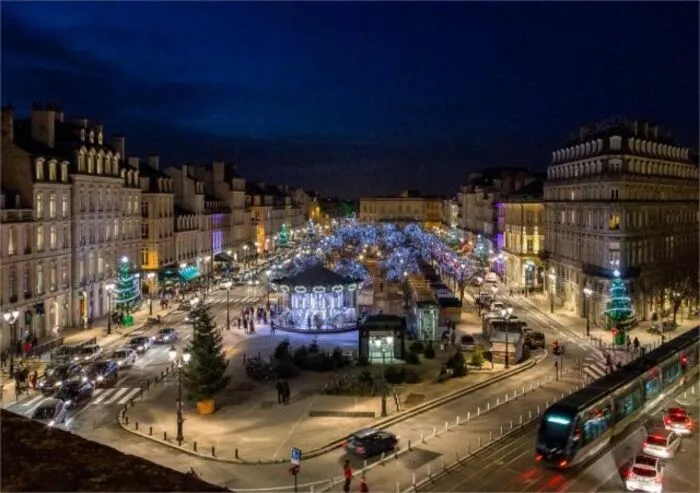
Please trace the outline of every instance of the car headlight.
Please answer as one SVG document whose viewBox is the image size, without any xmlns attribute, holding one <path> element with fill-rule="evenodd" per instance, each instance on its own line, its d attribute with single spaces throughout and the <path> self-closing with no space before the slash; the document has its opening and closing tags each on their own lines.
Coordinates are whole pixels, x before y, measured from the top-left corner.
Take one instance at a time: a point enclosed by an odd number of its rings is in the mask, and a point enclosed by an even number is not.
<svg viewBox="0 0 700 493">
<path fill-rule="evenodd" d="M 63 382 L 61 381 L 57 381 L 54 385 L 55 387 L 59 387 L 61 386 Z"/>
<path fill-rule="evenodd" d="M 138 348 L 139 350 L 143 350 L 144 348 L 144 346 L 143 345 L 139 345 Z"/>
<path fill-rule="evenodd" d="M 83 382 L 87 382 L 88 381 L 88 377 L 87 376 L 83 376 L 82 379 Z"/>
<path fill-rule="evenodd" d="M 66 399 L 65 404 L 68 406 L 72 404 L 72 401 L 71 400 L 67 400 Z"/>
<path fill-rule="evenodd" d="M 56 424 L 54 420 L 51 420 L 48 424 L 49 427 L 53 427 Z"/>
<path fill-rule="evenodd" d="M 118 361 L 118 366 L 123 366 L 124 362 L 125 361 Z"/>
<path fill-rule="evenodd" d="M 99 376 L 98 376 L 96 380 L 99 382 L 103 381 L 104 379 L 105 378 L 101 375 Z"/>
</svg>

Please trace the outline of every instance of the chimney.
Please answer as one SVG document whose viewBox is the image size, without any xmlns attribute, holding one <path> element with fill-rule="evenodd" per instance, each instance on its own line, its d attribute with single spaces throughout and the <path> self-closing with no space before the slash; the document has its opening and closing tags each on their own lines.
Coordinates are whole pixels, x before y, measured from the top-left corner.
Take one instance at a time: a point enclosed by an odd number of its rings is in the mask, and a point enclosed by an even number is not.
<svg viewBox="0 0 700 493">
<path fill-rule="evenodd" d="M 115 152 L 119 153 L 121 159 L 123 160 L 125 157 L 125 140 L 124 136 L 118 135 L 114 135 L 111 140 L 111 145 L 114 151 Z"/>
<path fill-rule="evenodd" d="M 32 139 L 41 142 L 51 148 L 53 148 L 55 144 L 55 127 L 56 115 L 53 110 L 45 109 L 38 109 L 34 108 L 31 113 L 31 133 Z"/>
<path fill-rule="evenodd" d="M 10 105 L 2 108 L 2 127 L 1 125 L 2 132 L 2 141 L 10 143 L 14 141 L 14 133 L 13 129 L 14 125 L 13 109 Z"/>
<path fill-rule="evenodd" d="M 155 170 L 159 170 L 159 156 L 157 155 L 150 155 L 148 158 L 148 166 Z"/>
<path fill-rule="evenodd" d="M 128 166 L 134 169 L 138 170 L 140 166 L 140 158 L 136 156 L 130 156 L 128 159 Z"/>
<path fill-rule="evenodd" d="M 53 104 L 51 105 L 46 107 L 46 109 L 49 109 L 55 112 L 55 118 L 56 122 L 61 123 L 63 123 L 64 119 L 64 115 L 60 106 L 56 105 L 57 104 Z"/>
<path fill-rule="evenodd" d="M 656 125 L 653 127 L 654 139 L 657 140 L 658 140 L 659 136 L 659 127 L 660 126 Z"/>
</svg>

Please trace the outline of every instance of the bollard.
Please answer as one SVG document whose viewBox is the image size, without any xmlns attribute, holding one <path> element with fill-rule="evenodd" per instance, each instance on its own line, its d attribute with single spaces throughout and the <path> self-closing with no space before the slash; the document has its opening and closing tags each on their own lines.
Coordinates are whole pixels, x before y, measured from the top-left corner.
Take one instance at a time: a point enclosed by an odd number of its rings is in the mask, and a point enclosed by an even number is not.
<svg viewBox="0 0 700 493">
<path fill-rule="evenodd" d="M 471 455 L 470 446 L 470 442 L 468 442 L 467 445 L 467 456 Z"/>
<path fill-rule="evenodd" d="M 507 392 L 504 397 L 504 402 L 507 402 L 509 398 L 509 396 Z"/>
<path fill-rule="evenodd" d="M 139 424 L 137 420 L 135 423 L 135 431 L 139 431 Z"/>
<path fill-rule="evenodd" d="M 457 427 L 460 426 L 460 418 L 459 414 L 456 418 L 456 425 Z"/>
<path fill-rule="evenodd" d="M 384 450 L 381 454 L 380 459 L 380 463 L 384 462 L 385 458 L 385 453 Z"/>
<path fill-rule="evenodd" d="M 163 440 L 166 441 L 167 441 L 167 433 L 165 430 L 163 433 Z"/>
<path fill-rule="evenodd" d="M 395 447 L 394 450 L 394 458 L 397 459 L 398 459 L 398 447 Z"/>
<path fill-rule="evenodd" d="M 488 402 L 487 405 L 487 412 L 490 411 L 490 402 Z"/>
<path fill-rule="evenodd" d="M 510 428 L 512 431 L 513 427 L 513 421 L 511 418 L 510 423 Z"/>
<path fill-rule="evenodd" d="M 470 421 L 470 412 L 468 412 L 467 419 L 467 421 Z"/>
<path fill-rule="evenodd" d="M 531 380 L 530 385 L 530 391 L 532 391 L 533 387 L 533 383 Z"/>
<path fill-rule="evenodd" d="M 416 476 L 415 472 L 413 473 L 412 474 L 412 485 L 414 488 L 415 490 L 416 484 Z"/>
<path fill-rule="evenodd" d="M 239 451 L 237 447 L 234 452 L 234 455 L 235 459 L 239 459 Z"/>
<path fill-rule="evenodd" d="M 152 436 L 153 430 L 152 426 L 149 426 L 149 436 Z"/>
<path fill-rule="evenodd" d="M 197 443 L 195 440 L 193 443 L 193 451 L 196 452 L 197 452 Z"/>
<path fill-rule="evenodd" d="M 540 405 L 538 405 L 537 408 L 537 416 L 539 416 L 540 412 Z"/>
<path fill-rule="evenodd" d="M 491 431 L 489 431 L 489 443 L 492 442 L 493 438 L 493 432 Z"/>
<path fill-rule="evenodd" d="M 503 436 L 503 426 L 501 423 L 500 428 L 500 436 Z"/>
<path fill-rule="evenodd" d="M 562 391 L 561 395 L 561 399 L 563 399 L 565 395 Z"/>
<path fill-rule="evenodd" d="M 481 449 L 482 445 L 482 440 L 481 436 L 479 436 L 478 441 L 478 449 Z"/>
<path fill-rule="evenodd" d="M 445 421 L 445 431 L 448 431 L 449 429 L 449 422 L 447 421 Z"/>
<path fill-rule="evenodd" d="M 396 483 L 396 493 L 401 493 L 400 484 L 398 480 Z"/>
<path fill-rule="evenodd" d="M 433 432 L 433 437 L 437 436 L 437 429 L 438 428 L 434 427 Z"/>
<path fill-rule="evenodd" d="M 545 407 L 548 408 L 549 406 L 549 401 L 547 400 L 545 404 Z"/>
<path fill-rule="evenodd" d="M 537 386 L 538 388 L 541 387 L 541 382 L 539 378 L 537 381 Z"/>
<path fill-rule="evenodd" d="M 478 407 L 477 410 L 477 417 L 480 416 L 480 407 Z"/>
<path fill-rule="evenodd" d="M 424 432 L 421 432 L 420 437 L 420 439 L 421 443 L 425 443 L 425 439 Z"/>
<path fill-rule="evenodd" d="M 409 438 L 408 443 L 408 445 L 407 445 L 409 452 L 411 449 L 411 442 Z"/>
<path fill-rule="evenodd" d="M 432 476 L 431 471 L 431 465 L 429 462 L 427 465 L 428 472 L 427 470 L 427 476 L 430 477 Z"/>
<path fill-rule="evenodd" d="M 215 448 L 215 446 L 212 446 L 211 449 L 211 453 L 212 457 L 216 457 Z"/>
<path fill-rule="evenodd" d="M 523 386 L 522 389 L 522 395 L 526 394 L 525 393 L 525 386 Z"/>
</svg>

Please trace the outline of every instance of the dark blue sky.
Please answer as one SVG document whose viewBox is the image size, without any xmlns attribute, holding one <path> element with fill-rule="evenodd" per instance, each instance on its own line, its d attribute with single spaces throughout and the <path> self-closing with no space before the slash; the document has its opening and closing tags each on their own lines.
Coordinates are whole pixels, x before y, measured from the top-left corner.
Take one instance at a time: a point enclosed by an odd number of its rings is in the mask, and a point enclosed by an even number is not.
<svg viewBox="0 0 700 493">
<path fill-rule="evenodd" d="M 680 144 L 698 147 L 698 6 L 697 2 L 400 3 L 186 3 L 180 2 L 2 3 L 2 102 L 25 114 L 35 99 L 59 103 L 69 117 L 87 116 L 104 122 L 108 132 L 125 134 L 128 155 L 160 154 L 167 165 L 184 162 L 205 163 L 216 157 L 237 161 L 245 175 L 345 195 L 392 193 L 408 187 L 433 192 L 454 193 L 469 173 L 485 166 L 520 165 L 544 171 L 552 152 L 582 125 L 616 115 L 646 119 L 670 129 Z"/>
</svg>

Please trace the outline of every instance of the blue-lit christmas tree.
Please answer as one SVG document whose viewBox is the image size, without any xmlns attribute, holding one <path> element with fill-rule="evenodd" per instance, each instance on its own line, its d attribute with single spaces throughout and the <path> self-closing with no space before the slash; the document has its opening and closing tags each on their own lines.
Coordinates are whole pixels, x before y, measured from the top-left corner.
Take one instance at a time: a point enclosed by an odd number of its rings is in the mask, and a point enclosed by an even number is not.
<svg viewBox="0 0 700 493">
<path fill-rule="evenodd" d="M 627 334 L 632 327 L 636 318 L 631 299 L 628 295 L 626 287 L 623 280 L 619 276 L 619 271 L 615 271 L 615 278 L 610 282 L 609 294 L 609 298 L 606 304 L 606 308 L 605 313 L 607 321 L 607 328 L 613 332 L 616 345 L 625 343 Z"/>
<path fill-rule="evenodd" d="M 289 230 L 287 224 L 282 224 L 278 237 L 278 246 L 282 247 L 286 247 L 288 246 L 289 238 Z"/>
<path fill-rule="evenodd" d="M 127 316 L 136 308 L 141 299 L 140 286 L 140 280 L 132 271 L 127 257 L 122 257 L 119 266 L 117 278 L 113 292 L 116 311 L 124 313 L 124 322 L 128 324 Z"/>
</svg>

